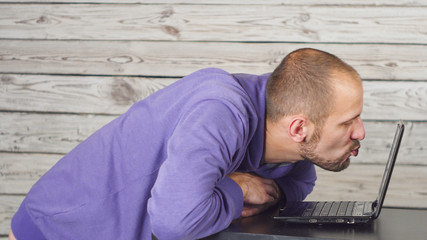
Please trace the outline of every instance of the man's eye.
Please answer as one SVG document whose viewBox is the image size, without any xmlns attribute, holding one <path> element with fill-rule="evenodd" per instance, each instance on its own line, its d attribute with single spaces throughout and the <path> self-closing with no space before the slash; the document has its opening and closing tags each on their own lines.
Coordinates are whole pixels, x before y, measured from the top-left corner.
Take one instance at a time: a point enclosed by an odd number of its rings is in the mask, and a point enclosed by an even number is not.
<svg viewBox="0 0 427 240">
<path fill-rule="evenodd" d="M 344 122 L 343 125 L 345 126 L 349 126 L 354 122 L 352 121 L 346 121 L 348 122 Z"/>
</svg>

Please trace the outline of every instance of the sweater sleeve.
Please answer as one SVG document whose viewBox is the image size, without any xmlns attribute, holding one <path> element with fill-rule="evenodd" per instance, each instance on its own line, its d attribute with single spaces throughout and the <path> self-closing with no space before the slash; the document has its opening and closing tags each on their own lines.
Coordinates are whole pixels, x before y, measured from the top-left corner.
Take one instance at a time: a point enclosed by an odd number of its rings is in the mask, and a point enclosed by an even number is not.
<svg viewBox="0 0 427 240">
<path fill-rule="evenodd" d="M 310 162 L 306 161 L 302 161 L 295 164 L 291 172 L 287 175 L 281 178 L 275 180 L 281 189 L 284 195 L 287 202 L 297 201 L 301 201 L 305 199 L 307 195 L 311 193 L 314 187 L 317 178 L 315 169 L 314 165 Z"/>
<path fill-rule="evenodd" d="M 148 203 L 148 212 L 150 216 L 153 234 L 160 239 L 195 239 L 211 235 L 224 229 L 230 224 L 232 220 L 240 216 L 243 206 L 243 195 L 239 186 L 232 180 L 226 176 L 238 163 L 234 159 L 244 140 L 245 127 L 242 120 L 237 113 L 225 104 L 217 100 L 208 100 L 196 106 L 180 120 L 168 142 L 167 149 L 168 157 L 162 165 L 155 184 L 152 190 L 152 196 Z"/>
</svg>

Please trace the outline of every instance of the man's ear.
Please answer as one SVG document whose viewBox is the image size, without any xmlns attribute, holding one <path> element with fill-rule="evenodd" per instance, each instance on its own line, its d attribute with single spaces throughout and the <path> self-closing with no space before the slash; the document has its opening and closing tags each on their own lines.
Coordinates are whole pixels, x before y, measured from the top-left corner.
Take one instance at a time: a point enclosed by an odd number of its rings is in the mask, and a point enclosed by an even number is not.
<svg viewBox="0 0 427 240">
<path fill-rule="evenodd" d="M 299 143 L 304 141 L 307 135 L 307 126 L 308 122 L 306 118 L 301 116 L 293 117 L 289 125 L 288 132 L 292 140 Z"/>
</svg>

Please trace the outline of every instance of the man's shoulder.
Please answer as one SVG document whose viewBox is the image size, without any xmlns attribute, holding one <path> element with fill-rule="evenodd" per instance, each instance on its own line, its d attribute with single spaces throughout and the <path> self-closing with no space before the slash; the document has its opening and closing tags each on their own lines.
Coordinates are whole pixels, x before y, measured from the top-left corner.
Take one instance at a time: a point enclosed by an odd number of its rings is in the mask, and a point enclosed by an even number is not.
<svg viewBox="0 0 427 240">
<path fill-rule="evenodd" d="M 207 73 L 216 74 L 220 74 L 231 75 L 231 73 L 230 73 L 225 70 L 218 68 L 213 67 L 209 68 L 204 68 L 197 71 L 195 72 Z"/>
<path fill-rule="evenodd" d="M 183 78 L 192 81 L 196 81 L 198 85 L 199 84 L 205 85 L 214 84 L 220 84 L 218 87 L 222 86 L 222 84 L 229 84 L 233 85 L 238 83 L 232 74 L 224 70 L 217 68 L 206 68 L 197 71 Z"/>
<path fill-rule="evenodd" d="M 259 78 L 267 78 L 269 77 L 271 73 L 265 73 L 260 75 L 256 74 L 244 73 L 231 73 L 219 68 L 205 68 L 197 71 L 189 75 L 190 76 L 200 76 L 208 78 L 213 77 L 220 77 L 216 80 L 224 80 L 229 79 L 247 81 L 245 80 L 252 81 L 256 81 L 261 79 Z"/>
<path fill-rule="evenodd" d="M 190 79 L 197 78 L 210 78 L 215 76 L 220 77 L 226 78 L 228 77 L 232 77 L 232 74 L 222 69 L 218 68 L 205 68 L 198 70 L 190 74 L 183 78 L 192 78 Z"/>
<path fill-rule="evenodd" d="M 217 68 L 206 68 L 197 71 L 181 79 L 183 86 L 185 86 L 189 89 L 195 90 L 197 95 L 204 97 L 214 96 L 223 97 L 230 95 L 235 97 L 247 94 L 242 87 L 237 79 L 230 73 L 224 70 Z"/>
</svg>

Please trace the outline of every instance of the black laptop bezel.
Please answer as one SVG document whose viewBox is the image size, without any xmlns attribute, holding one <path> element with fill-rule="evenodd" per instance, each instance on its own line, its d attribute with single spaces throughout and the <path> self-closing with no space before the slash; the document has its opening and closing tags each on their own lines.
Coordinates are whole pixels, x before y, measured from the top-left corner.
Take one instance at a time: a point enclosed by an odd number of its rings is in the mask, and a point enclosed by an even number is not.
<svg viewBox="0 0 427 240">
<path fill-rule="evenodd" d="M 390 183 L 391 178 L 397 157 L 399 151 L 402 138 L 404 131 L 405 126 L 403 122 L 401 121 L 400 121 L 397 126 L 396 132 L 394 138 L 392 146 L 392 148 L 389 155 L 389 159 L 386 166 L 381 183 L 379 193 L 379 195 L 375 202 L 374 201 L 375 206 L 372 206 L 376 209 L 375 210 L 372 217 L 375 219 L 379 217 L 385 198 L 389 183 Z"/>
</svg>

